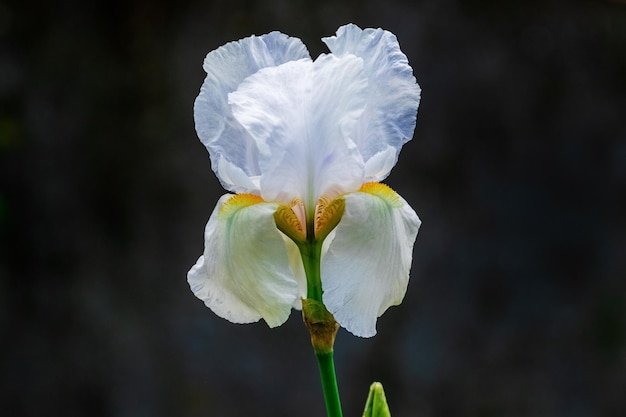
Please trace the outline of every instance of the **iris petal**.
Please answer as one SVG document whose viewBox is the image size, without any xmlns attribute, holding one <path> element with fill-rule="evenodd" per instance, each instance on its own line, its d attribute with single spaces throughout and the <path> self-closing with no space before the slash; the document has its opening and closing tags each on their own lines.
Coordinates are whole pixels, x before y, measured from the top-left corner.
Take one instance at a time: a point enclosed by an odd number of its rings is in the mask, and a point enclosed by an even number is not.
<svg viewBox="0 0 626 417">
<path fill-rule="evenodd" d="M 322 55 L 314 62 L 307 60 L 294 61 L 275 67 L 262 69 L 244 80 L 235 92 L 228 95 L 233 115 L 252 137 L 259 152 L 258 160 L 261 171 L 261 194 L 266 200 L 279 201 L 286 205 L 295 198 L 301 198 L 309 209 L 322 194 L 335 195 L 357 189 L 363 181 L 363 162 L 350 136 L 365 108 L 368 87 L 361 59 L 351 55 L 338 58 L 333 55 Z"/>
<path fill-rule="evenodd" d="M 381 29 L 361 29 L 352 23 L 338 29 L 336 36 L 323 38 L 332 53 L 338 56 L 350 54 L 362 58 L 364 62 L 364 70 L 367 75 L 369 85 L 366 109 L 361 116 L 351 136 L 366 163 L 389 146 L 394 148 L 391 163 L 386 164 L 383 171 L 372 171 L 365 181 L 380 181 L 384 179 L 395 164 L 402 145 L 412 138 L 416 122 L 416 117 L 421 91 L 414 77 L 406 56 L 402 53 L 395 35 Z"/>
<path fill-rule="evenodd" d="M 277 229 L 272 216 L 278 204 L 261 202 L 259 197 L 249 196 L 247 201 L 237 201 L 241 196 L 224 195 L 219 201 L 208 222 L 205 232 L 205 253 L 188 273 L 188 281 L 194 294 L 219 316 L 235 323 L 251 323 L 263 318 L 271 328 L 278 326 L 286 321 L 299 294 L 298 284 L 290 266 L 290 261 L 284 237 Z"/>
<path fill-rule="evenodd" d="M 332 240 L 322 258 L 321 270 L 324 304 L 342 326 L 355 335 L 363 337 L 370 337 L 376 334 L 376 321 L 391 305 L 397 305 L 402 301 L 408 284 L 413 245 L 421 222 L 411 207 L 400 196 L 382 184 L 376 184 L 365 192 L 352 193 L 345 196 L 346 204 L 342 219 L 334 231 Z"/>
<path fill-rule="evenodd" d="M 196 128 L 199 138 L 209 151 L 212 167 L 225 189 L 235 192 L 251 192 L 250 182 L 240 175 L 223 176 L 225 162 L 220 170 L 220 158 L 224 158 L 227 163 L 239 168 L 247 177 L 259 176 L 258 151 L 254 142 L 243 127 L 232 116 L 227 100 L 228 93 L 236 90 L 241 81 L 262 68 L 274 66 L 290 61 L 309 57 L 307 50 L 300 40 L 277 32 L 273 32 L 262 36 L 253 36 L 235 42 L 231 42 L 209 53 L 204 60 L 204 69 L 207 75 L 194 105 L 194 113 Z"/>
</svg>

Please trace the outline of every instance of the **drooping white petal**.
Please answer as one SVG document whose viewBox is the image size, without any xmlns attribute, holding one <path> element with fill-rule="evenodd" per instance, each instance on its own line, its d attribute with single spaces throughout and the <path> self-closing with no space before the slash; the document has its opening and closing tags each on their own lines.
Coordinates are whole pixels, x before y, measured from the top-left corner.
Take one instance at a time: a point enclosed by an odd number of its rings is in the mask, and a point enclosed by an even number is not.
<svg viewBox="0 0 626 417">
<path fill-rule="evenodd" d="M 231 42 L 209 53 L 205 58 L 203 68 L 208 73 L 194 105 L 194 114 L 197 134 L 209 151 L 213 169 L 225 188 L 234 192 L 252 192 L 248 189 L 249 183 L 241 176 L 222 177 L 220 173 L 219 166 L 220 158 L 237 167 L 249 178 L 260 174 L 258 162 L 258 151 L 254 142 L 243 127 L 233 118 L 227 100 L 228 93 L 236 90 L 242 80 L 262 68 L 274 66 L 290 61 L 309 57 L 307 50 L 299 39 L 289 37 L 276 31 L 266 35 L 249 37 L 235 42 Z"/>
<path fill-rule="evenodd" d="M 307 283 L 306 276 L 300 252 L 296 244 L 291 239 L 286 236 L 284 236 L 291 268 L 298 286 L 298 295 L 294 301 L 292 307 L 301 311 L 302 307 L 301 299 L 307 297 Z"/>
<path fill-rule="evenodd" d="M 298 295 L 298 285 L 292 271 L 283 236 L 275 226 L 273 214 L 278 205 L 272 203 L 242 204 L 232 204 L 230 200 L 241 196 L 224 195 L 219 201 L 208 222 L 205 232 L 205 253 L 188 273 L 188 281 L 194 294 L 219 316 L 235 323 L 251 323 L 263 318 L 270 327 L 278 326 L 285 322 Z M 225 202 L 231 206 L 224 207 Z"/>
<path fill-rule="evenodd" d="M 364 110 L 367 97 L 367 83 L 361 59 L 351 55 L 346 55 L 340 58 L 333 55 L 322 55 L 314 63 L 307 60 L 294 61 L 275 67 L 262 69 L 244 80 L 236 91 L 228 95 L 233 115 L 252 137 L 259 152 L 258 161 L 262 175 L 260 182 L 262 195 L 265 199 L 288 203 L 295 197 L 303 198 L 306 207 L 311 207 L 323 193 L 335 194 L 355 190 L 363 181 L 363 161 L 350 136 Z"/>
<path fill-rule="evenodd" d="M 321 270 L 324 303 L 343 328 L 360 337 L 370 337 L 376 334 L 376 320 L 388 307 L 400 304 L 406 291 L 411 263 L 413 245 L 421 222 L 411 207 L 399 196 L 394 191 L 389 197 L 363 192 L 352 193 L 345 196 L 346 206 L 342 219 L 334 231 L 334 237 L 322 259 Z"/>
<path fill-rule="evenodd" d="M 394 148 L 393 162 L 387 171 L 365 179 L 367 181 L 379 181 L 385 178 L 395 163 L 402 145 L 412 138 L 416 122 L 416 117 L 421 91 L 414 77 L 406 56 L 401 51 L 395 35 L 381 29 L 360 29 L 357 25 L 349 24 L 339 28 L 335 36 L 323 39 L 333 54 L 340 56 L 352 54 L 362 58 L 364 62 L 364 69 L 368 78 L 369 86 L 367 106 L 351 136 L 366 162 L 389 146 Z"/>
</svg>

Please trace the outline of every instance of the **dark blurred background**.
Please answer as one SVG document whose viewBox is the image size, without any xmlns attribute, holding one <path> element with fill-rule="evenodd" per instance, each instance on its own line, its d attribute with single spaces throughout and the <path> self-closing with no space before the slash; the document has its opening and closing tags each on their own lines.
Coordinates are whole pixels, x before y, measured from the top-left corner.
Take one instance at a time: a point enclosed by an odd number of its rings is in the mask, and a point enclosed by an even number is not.
<svg viewBox="0 0 626 417">
<path fill-rule="evenodd" d="M 4 416 L 225 416 L 324 416 L 324 409 L 315 361 L 298 311 L 282 327 L 270 330 L 263 322 L 240 327 L 218 318 L 190 293 L 185 274 L 203 250 L 203 226 L 222 191 L 210 168 L 208 154 L 195 135 L 192 106 L 204 77 L 201 65 L 206 53 L 231 40 L 276 30 L 302 38 L 313 57 L 326 50 L 319 37 L 332 35 L 340 25 L 351 21 L 363 27 L 382 27 L 396 33 L 423 90 L 415 138 L 406 145 L 388 183 L 410 202 L 424 222 L 415 247 L 411 282 L 404 302 L 380 318 L 377 337 L 361 340 L 341 330 L 336 344 L 337 370 L 346 417 L 360 416 L 370 381 L 383 381 L 394 416 L 552 416 L 625 416 L 626 407 L 626 4 L 618 1 L 521 2 L 440 0 L 436 1 L 146 1 L 0 1 L 0 413 Z"/>
</svg>

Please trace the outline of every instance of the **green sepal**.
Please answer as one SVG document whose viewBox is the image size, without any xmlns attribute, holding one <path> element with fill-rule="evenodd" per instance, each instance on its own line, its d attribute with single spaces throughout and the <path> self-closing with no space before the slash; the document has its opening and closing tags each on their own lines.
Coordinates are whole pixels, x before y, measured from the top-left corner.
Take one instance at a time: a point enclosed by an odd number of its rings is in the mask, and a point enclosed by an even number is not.
<svg viewBox="0 0 626 417">
<path fill-rule="evenodd" d="M 370 389 L 363 414 L 363 417 L 391 417 L 390 411 L 387 403 L 382 384 L 379 382 L 375 382 L 371 384 Z"/>
</svg>

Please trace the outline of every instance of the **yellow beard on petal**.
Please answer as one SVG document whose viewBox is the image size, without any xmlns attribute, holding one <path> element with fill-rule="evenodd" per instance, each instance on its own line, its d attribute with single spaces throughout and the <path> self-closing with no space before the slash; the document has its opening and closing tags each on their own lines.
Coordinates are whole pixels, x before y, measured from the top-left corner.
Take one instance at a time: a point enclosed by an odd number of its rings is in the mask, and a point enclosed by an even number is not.
<svg viewBox="0 0 626 417">
<path fill-rule="evenodd" d="M 240 194 L 236 194 L 225 202 L 222 206 L 219 213 L 220 216 L 228 216 L 233 213 L 240 209 L 264 202 L 264 201 L 260 196 L 247 193 Z"/>
<path fill-rule="evenodd" d="M 402 206 L 402 202 L 399 195 L 391 188 L 384 184 L 376 182 L 367 182 L 362 185 L 358 191 L 374 195 L 384 200 L 391 206 L 396 208 Z"/>
</svg>

